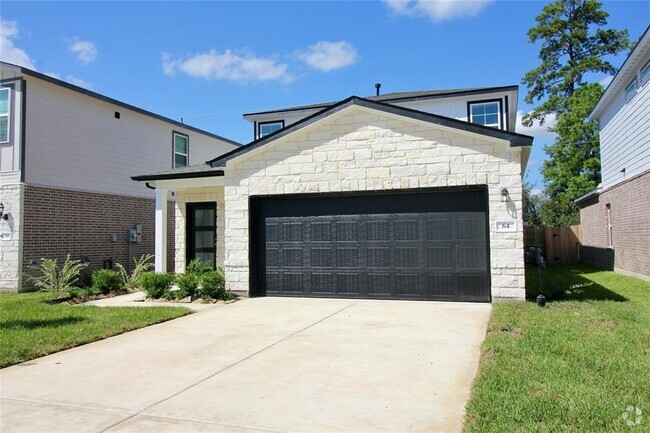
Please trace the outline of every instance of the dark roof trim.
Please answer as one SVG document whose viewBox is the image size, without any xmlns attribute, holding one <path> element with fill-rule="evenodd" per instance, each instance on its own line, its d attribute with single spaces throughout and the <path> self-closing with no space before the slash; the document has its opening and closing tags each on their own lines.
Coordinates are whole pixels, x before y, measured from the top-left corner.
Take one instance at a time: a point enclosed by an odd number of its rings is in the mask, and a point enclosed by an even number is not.
<svg viewBox="0 0 650 433">
<path fill-rule="evenodd" d="M 160 120 L 188 130 L 208 136 L 240 147 L 242 144 L 230 139 L 218 135 L 177 121 L 111 98 L 69 83 L 32 70 L 21 66 L 5 62 L 1 62 L 2 64 L 19 68 L 21 73 L 65 88 L 108 103 L 113 104 L 131 110 L 140 114 Z"/>
<path fill-rule="evenodd" d="M 162 180 L 183 179 L 194 178 L 213 177 L 224 176 L 224 170 L 207 170 L 200 172 L 181 172 L 177 173 L 157 174 L 153 174 L 136 176 L 132 176 L 131 179 L 135 181 L 151 181 Z"/>
<path fill-rule="evenodd" d="M 334 105 L 275 132 L 218 157 L 206 162 L 213 167 L 219 167 L 229 160 L 235 157 L 253 150 L 294 132 L 322 119 L 353 105 L 369 108 L 388 113 L 406 117 L 447 127 L 509 141 L 512 147 L 532 146 L 533 137 L 513 132 L 496 129 L 451 118 L 379 102 L 373 101 L 355 96 L 352 96 Z"/>
<path fill-rule="evenodd" d="M 410 101 L 426 100 L 444 98 L 458 96 L 463 96 L 498 92 L 509 91 L 518 91 L 518 85 L 505 86 L 484 88 L 445 91 L 438 93 L 433 92 L 428 95 L 424 92 L 411 92 L 414 96 L 404 96 L 386 97 L 390 95 L 371 96 L 365 99 L 377 102 L 389 102 L 394 103 Z M 336 104 L 335 102 L 327 102 L 318 104 L 298 106 L 284 109 L 277 109 L 259 112 L 255 112 L 244 114 L 244 117 L 249 116 L 278 113 L 328 108 Z M 404 95 L 410 92 L 396 93 L 396 95 Z"/>
</svg>

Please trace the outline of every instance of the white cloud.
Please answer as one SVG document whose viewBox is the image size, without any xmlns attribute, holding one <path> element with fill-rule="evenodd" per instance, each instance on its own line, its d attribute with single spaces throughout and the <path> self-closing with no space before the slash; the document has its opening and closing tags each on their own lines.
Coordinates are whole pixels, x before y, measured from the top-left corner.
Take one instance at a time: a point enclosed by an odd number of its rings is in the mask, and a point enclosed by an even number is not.
<svg viewBox="0 0 650 433">
<path fill-rule="evenodd" d="M 309 46 L 306 51 L 298 52 L 297 57 L 312 68 L 325 72 L 343 68 L 351 65 L 355 63 L 358 57 L 356 49 L 350 42 L 344 41 L 335 42 L 325 41 L 321 41 Z"/>
<path fill-rule="evenodd" d="M 76 41 L 69 46 L 69 50 L 76 55 L 77 59 L 84 65 L 91 63 L 95 60 L 98 54 L 98 51 L 94 43 L 90 41 Z"/>
<path fill-rule="evenodd" d="M 178 70 L 192 77 L 198 77 L 208 79 L 220 79 L 239 82 L 264 81 L 273 80 L 287 82 L 293 81 L 294 77 L 288 73 L 288 64 L 280 63 L 277 59 L 270 57 L 259 57 L 249 52 L 234 52 L 230 50 L 221 53 L 213 49 L 208 52 L 200 53 L 185 59 L 175 59 L 168 53 L 162 53 L 162 66 L 164 74 L 174 77 Z"/>
<path fill-rule="evenodd" d="M 475 16 L 491 3 L 494 0 L 383 0 L 391 12 L 397 15 L 418 16 L 426 16 L 435 23 L 467 16 Z"/>
<path fill-rule="evenodd" d="M 14 46 L 14 39 L 18 38 L 19 31 L 17 22 L 13 21 L 0 20 L 0 58 L 2 61 L 22 66 L 31 69 L 35 69 L 35 61 L 23 50 Z"/>
<path fill-rule="evenodd" d="M 539 188 L 532 188 L 530 191 L 531 196 L 541 196 L 543 195 L 543 191 Z"/>
<path fill-rule="evenodd" d="M 542 140 L 547 142 L 555 140 L 556 134 L 548 130 L 549 127 L 553 127 L 556 123 L 556 119 L 555 115 L 547 115 L 545 118 L 544 125 L 540 125 L 539 121 L 535 120 L 532 126 L 528 127 L 522 125 L 522 120 L 524 113 L 523 111 L 517 111 L 516 128 L 516 132 L 532 136 L 539 140 Z"/>
</svg>

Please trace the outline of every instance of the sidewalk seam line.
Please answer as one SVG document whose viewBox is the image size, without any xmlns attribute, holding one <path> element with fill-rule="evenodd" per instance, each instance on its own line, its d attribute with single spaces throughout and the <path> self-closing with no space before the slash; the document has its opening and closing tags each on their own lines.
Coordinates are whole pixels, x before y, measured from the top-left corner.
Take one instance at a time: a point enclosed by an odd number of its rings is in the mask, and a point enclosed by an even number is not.
<svg viewBox="0 0 650 433">
<path fill-rule="evenodd" d="M 287 336 L 235 362 L 196 382 L 181 389 L 166 397 L 139 410 L 133 414 L 123 419 L 118 421 L 107 427 L 99 431 L 98 433 L 104 433 L 113 428 L 125 422 L 151 408 L 167 401 L 210 379 L 240 364 L 265 351 L 319 324 L 358 303 L 359 302 L 353 302 L 340 309 L 299 330 L 294 332 Z"/>
</svg>

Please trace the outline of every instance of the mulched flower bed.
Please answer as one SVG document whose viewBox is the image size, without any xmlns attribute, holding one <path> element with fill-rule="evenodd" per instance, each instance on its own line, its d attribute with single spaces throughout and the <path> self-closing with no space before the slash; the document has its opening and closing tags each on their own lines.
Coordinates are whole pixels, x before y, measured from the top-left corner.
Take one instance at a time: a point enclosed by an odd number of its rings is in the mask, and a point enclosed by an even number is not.
<svg viewBox="0 0 650 433">
<path fill-rule="evenodd" d="M 107 294 L 97 294 L 87 295 L 72 297 L 67 297 L 51 300 L 46 302 L 50 304 L 57 304 L 66 303 L 71 305 L 75 305 L 91 301 L 109 298 L 136 292 L 139 290 L 133 289 L 121 289 L 119 290 L 114 290 Z"/>
</svg>

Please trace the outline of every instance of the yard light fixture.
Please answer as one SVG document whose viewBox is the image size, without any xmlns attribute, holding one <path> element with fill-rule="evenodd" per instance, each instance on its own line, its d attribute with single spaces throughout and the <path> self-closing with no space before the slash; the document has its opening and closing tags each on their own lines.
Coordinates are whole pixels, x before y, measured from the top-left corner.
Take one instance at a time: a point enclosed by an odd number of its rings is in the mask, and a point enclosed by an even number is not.
<svg viewBox="0 0 650 433">
<path fill-rule="evenodd" d="M 504 202 L 508 202 L 509 200 L 509 193 L 507 189 L 505 188 L 504 187 L 501 191 L 501 201 Z"/>
<path fill-rule="evenodd" d="M 1 201 L 0 203 L 0 219 L 7 220 L 9 215 L 4 213 L 5 207 L 3 203 Z"/>
</svg>

